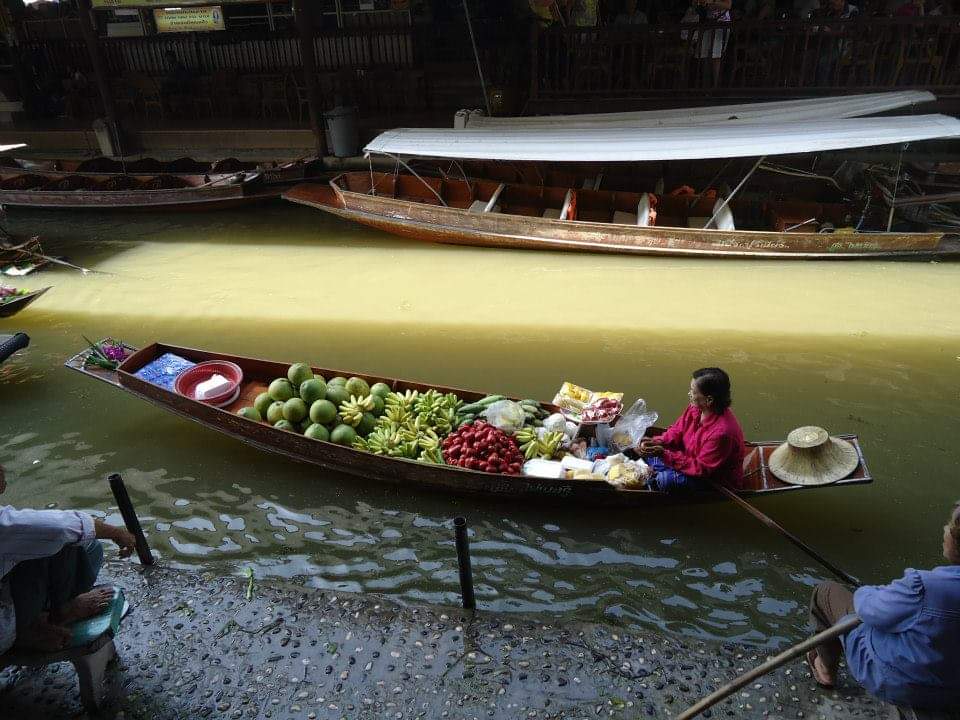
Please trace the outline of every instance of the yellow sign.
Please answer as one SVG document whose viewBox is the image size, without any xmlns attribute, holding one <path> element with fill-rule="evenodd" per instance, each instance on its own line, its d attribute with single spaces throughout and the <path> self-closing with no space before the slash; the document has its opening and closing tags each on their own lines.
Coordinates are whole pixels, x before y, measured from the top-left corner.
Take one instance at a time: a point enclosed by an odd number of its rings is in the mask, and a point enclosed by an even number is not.
<svg viewBox="0 0 960 720">
<path fill-rule="evenodd" d="M 218 6 L 210 6 L 206 7 L 185 7 L 154 9 L 154 18 L 158 33 L 175 32 L 186 32 L 219 31 L 225 30 L 222 7 Z"/>
</svg>

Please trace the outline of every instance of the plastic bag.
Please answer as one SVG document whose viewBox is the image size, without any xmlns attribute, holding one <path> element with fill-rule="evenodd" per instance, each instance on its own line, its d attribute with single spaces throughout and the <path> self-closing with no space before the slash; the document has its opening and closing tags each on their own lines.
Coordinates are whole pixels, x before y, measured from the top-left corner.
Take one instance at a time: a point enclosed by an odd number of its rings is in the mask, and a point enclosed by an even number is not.
<svg viewBox="0 0 960 720">
<path fill-rule="evenodd" d="M 623 414 L 617 422 L 610 430 L 607 442 L 611 448 L 621 451 L 637 447 L 644 436 L 648 428 L 652 426 L 659 417 L 657 413 L 648 409 L 643 399 L 638 399 L 627 412 Z"/>
<path fill-rule="evenodd" d="M 488 422 L 509 435 L 514 435 L 525 424 L 525 415 L 521 404 L 508 400 L 503 400 L 494 403 L 487 407 L 481 414 Z"/>
</svg>

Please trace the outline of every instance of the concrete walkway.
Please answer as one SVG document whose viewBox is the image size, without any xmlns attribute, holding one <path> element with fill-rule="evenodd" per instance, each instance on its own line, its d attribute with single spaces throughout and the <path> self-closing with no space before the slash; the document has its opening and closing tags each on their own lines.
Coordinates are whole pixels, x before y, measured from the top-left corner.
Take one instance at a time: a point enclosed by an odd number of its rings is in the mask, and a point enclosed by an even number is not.
<svg viewBox="0 0 960 720">
<path fill-rule="evenodd" d="M 329 594 L 271 582 L 248 585 L 247 579 L 155 569 L 142 573 L 138 567 L 115 562 L 107 565 L 100 579 L 122 585 L 134 607 L 118 638 L 119 664 L 108 670 L 109 704 L 102 717 L 151 720 L 207 718 L 333 719 L 376 718 L 669 718 L 712 689 L 765 659 L 743 647 L 694 642 L 648 633 L 638 635 L 605 625 L 565 622 L 561 616 L 542 617 L 479 612 L 474 619 L 455 608 L 401 606 L 381 597 Z M 844 678 L 834 693 L 817 690 L 803 664 L 797 662 L 751 686 L 705 716 L 747 718 L 880 718 L 882 707 Z M 3 720 L 82 717 L 74 673 L 68 664 L 37 670 L 7 670 L 0 677 L 0 716 Z"/>
</svg>

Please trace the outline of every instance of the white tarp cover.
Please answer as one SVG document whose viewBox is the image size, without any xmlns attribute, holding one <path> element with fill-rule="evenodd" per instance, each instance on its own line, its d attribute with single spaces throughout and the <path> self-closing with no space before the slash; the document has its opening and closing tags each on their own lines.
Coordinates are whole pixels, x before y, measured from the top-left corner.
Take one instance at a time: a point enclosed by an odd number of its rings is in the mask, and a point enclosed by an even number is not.
<svg viewBox="0 0 960 720">
<path fill-rule="evenodd" d="M 696 125 L 732 121 L 794 122 L 823 119 L 860 117 L 936 100 L 931 92 L 911 90 L 892 92 L 719 106 L 708 106 L 632 112 L 593 114 L 513 117 L 487 117 L 476 112 L 468 112 L 465 129 L 477 129 L 487 127 L 549 128 L 574 126 L 581 127 L 644 127 Z"/>
<path fill-rule="evenodd" d="M 366 153 L 443 158 L 528 161 L 585 162 L 646 161 L 721 158 L 790 154 L 875 146 L 938 138 L 960 137 L 960 120 L 946 115 L 930 115 L 826 120 L 788 123 L 731 123 L 714 126 L 643 128 L 558 128 L 548 129 L 488 128 L 473 130 L 399 128 L 382 133 L 365 147 Z"/>
</svg>

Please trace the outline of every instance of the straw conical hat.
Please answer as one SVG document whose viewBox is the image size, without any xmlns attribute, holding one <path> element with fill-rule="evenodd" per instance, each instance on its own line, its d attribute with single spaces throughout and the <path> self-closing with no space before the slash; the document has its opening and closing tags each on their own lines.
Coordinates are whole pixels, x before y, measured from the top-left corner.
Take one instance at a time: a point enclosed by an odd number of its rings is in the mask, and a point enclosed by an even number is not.
<svg viewBox="0 0 960 720">
<path fill-rule="evenodd" d="M 768 464 L 771 471 L 776 477 L 785 482 L 798 485 L 822 485 L 838 481 L 853 472 L 859 464 L 859 456 L 855 447 L 847 441 L 829 436 L 825 429 L 814 426 L 805 426 L 790 431 L 787 441 L 774 450 L 769 459 Z"/>
</svg>

